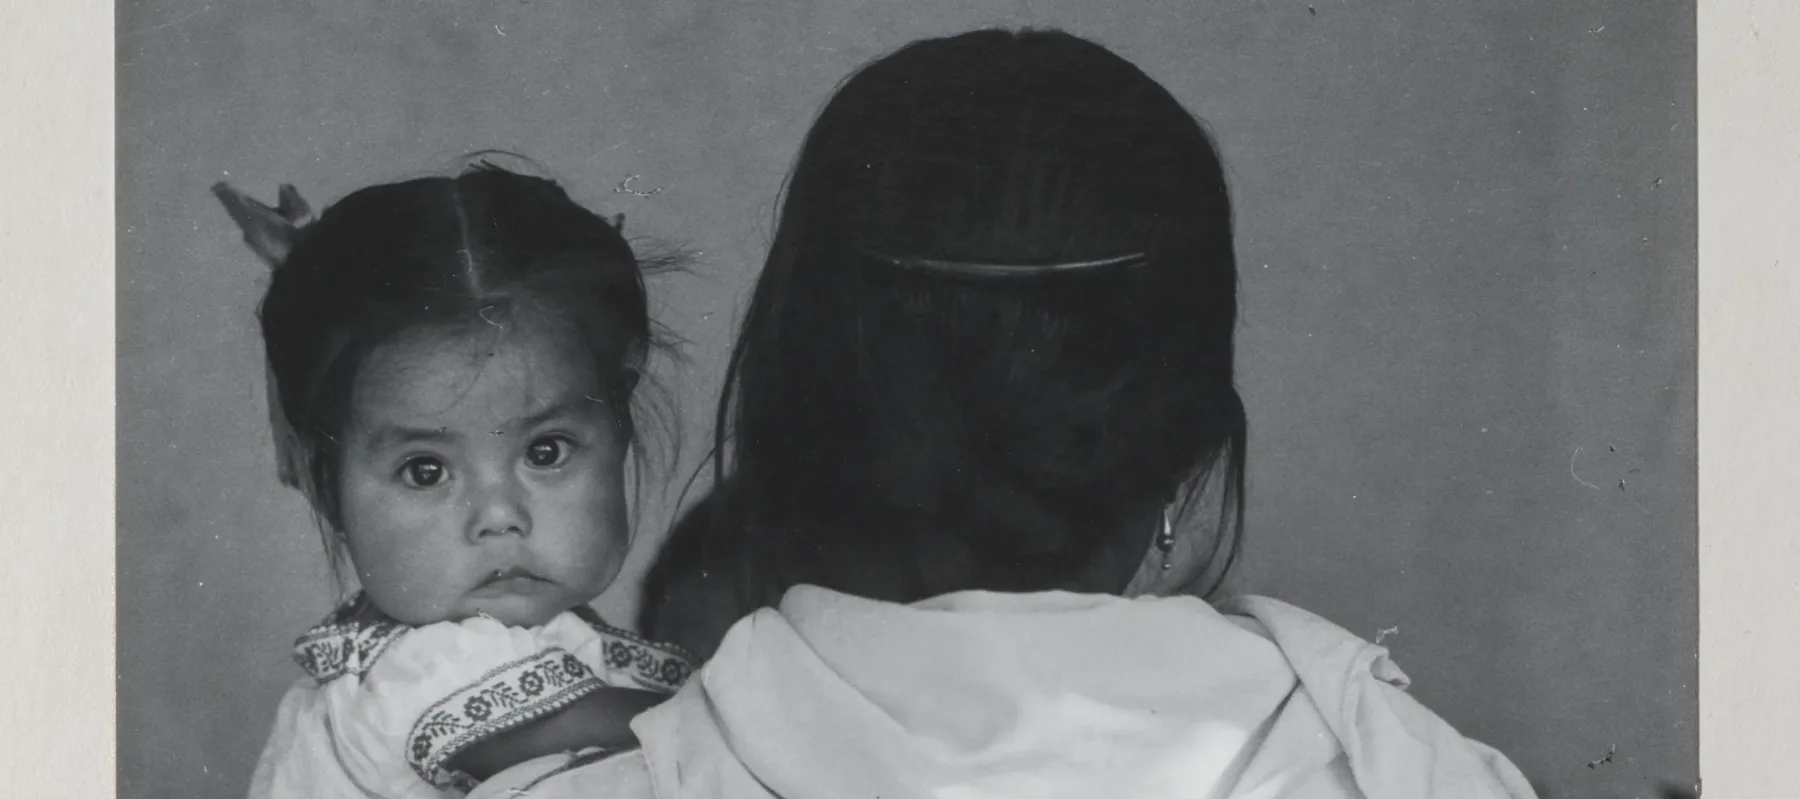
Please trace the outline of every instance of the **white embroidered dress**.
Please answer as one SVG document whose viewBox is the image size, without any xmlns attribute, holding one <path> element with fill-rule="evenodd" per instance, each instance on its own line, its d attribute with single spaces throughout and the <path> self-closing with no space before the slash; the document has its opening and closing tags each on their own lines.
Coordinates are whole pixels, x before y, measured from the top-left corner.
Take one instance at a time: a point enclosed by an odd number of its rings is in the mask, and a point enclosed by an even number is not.
<svg viewBox="0 0 1800 799">
<path fill-rule="evenodd" d="M 600 688 L 610 686 L 672 693 L 692 674 L 693 662 L 676 648 L 656 644 L 609 626 L 585 607 L 563 613 L 540 627 L 518 629 L 484 617 L 412 628 L 385 618 L 360 598 L 341 608 L 296 641 L 295 656 L 307 674 L 284 697 L 270 738 L 253 777 L 249 795 L 253 799 L 369 796 L 387 799 L 439 799 L 462 796 L 475 787 L 473 779 L 445 768 L 448 761 L 477 741 L 550 714 Z M 612 753 L 592 750 L 538 758 L 507 774 L 545 776 Z"/>
</svg>

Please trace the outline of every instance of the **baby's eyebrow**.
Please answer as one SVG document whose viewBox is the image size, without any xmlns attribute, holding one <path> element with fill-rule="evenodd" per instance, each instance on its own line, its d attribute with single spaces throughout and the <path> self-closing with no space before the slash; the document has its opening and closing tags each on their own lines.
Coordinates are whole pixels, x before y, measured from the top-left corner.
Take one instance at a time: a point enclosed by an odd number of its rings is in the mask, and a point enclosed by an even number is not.
<svg viewBox="0 0 1800 799">
<path fill-rule="evenodd" d="M 373 450 L 418 443 L 450 443 L 462 440 L 461 434 L 444 427 L 416 427 L 390 423 L 377 426 L 367 440 L 367 448 Z M 582 395 L 562 399 L 540 409 L 508 421 L 492 433 L 531 428 L 553 419 L 584 416 L 595 412 L 594 405 L 604 403 L 598 398 Z"/>
<path fill-rule="evenodd" d="M 592 405 L 601 401 L 584 395 L 564 398 L 544 408 L 509 422 L 510 427 L 532 427 L 552 419 L 574 416 L 582 416 L 593 412 Z"/>
<path fill-rule="evenodd" d="M 429 443 L 456 441 L 460 436 L 444 427 L 411 427 L 389 424 L 378 427 L 368 440 L 370 449 L 382 449 L 393 446 L 417 443 Z"/>
</svg>

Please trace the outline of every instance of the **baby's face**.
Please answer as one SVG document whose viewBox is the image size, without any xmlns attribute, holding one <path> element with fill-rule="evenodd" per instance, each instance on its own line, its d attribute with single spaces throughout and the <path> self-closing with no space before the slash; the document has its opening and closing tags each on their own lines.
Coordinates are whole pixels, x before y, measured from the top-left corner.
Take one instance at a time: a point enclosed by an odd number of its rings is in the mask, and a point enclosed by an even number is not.
<svg viewBox="0 0 1800 799">
<path fill-rule="evenodd" d="M 340 474 L 341 519 L 359 581 L 378 607 L 397 620 L 414 625 L 486 614 L 512 625 L 534 626 L 599 595 L 618 573 L 629 539 L 622 477 L 627 444 L 592 363 L 577 346 L 527 328 L 493 327 L 461 333 L 427 330 L 374 350 L 358 377 Z"/>
</svg>

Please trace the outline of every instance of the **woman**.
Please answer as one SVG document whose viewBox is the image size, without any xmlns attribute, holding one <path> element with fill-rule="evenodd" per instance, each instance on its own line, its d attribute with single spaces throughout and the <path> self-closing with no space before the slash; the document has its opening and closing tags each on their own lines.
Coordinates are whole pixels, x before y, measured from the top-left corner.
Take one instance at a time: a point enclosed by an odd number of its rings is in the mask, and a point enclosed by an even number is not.
<svg viewBox="0 0 1800 799">
<path fill-rule="evenodd" d="M 645 631 L 713 658 L 677 696 L 633 722 L 645 748 L 593 784 L 660 796 L 903 797 L 1215 796 L 1254 797 L 1525 797 L 1533 792 L 1505 757 L 1464 738 L 1401 691 L 1406 680 L 1382 650 L 1298 609 L 1255 597 L 1212 606 L 1183 592 L 1229 567 L 1242 525 L 1246 415 L 1232 383 L 1236 277 L 1229 203 L 1218 156 L 1200 125 L 1161 86 L 1103 47 L 1063 33 L 985 31 L 911 44 L 845 82 L 812 128 L 788 185 L 779 227 L 731 361 L 719 421 L 716 487 L 680 524 L 651 578 Z"/>
</svg>

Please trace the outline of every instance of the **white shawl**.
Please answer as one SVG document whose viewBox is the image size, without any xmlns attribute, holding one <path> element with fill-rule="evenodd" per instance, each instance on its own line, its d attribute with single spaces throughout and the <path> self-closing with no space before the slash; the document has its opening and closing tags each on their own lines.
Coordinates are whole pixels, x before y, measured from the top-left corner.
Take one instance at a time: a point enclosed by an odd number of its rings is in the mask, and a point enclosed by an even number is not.
<svg viewBox="0 0 1800 799">
<path fill-rule="evenodd" d="M 803 586 L 788 592 L 778 609 L 759 610 L 732 627 L 714 658 L 668 702 L 633 723 L 644 750 L 533 780 L 532 796 L 833 799 L 974 799 L 1082 797 L 1296 799 L 1527 799 L 1534 793 L 1504 756 L 1461 735 L 1405 693 L 1406 679 L 1384 651 L 1311 614 L 1273 600 L 1249 597 L 1213 606 L 1192 597 L 1127 599 L 1103 595 L 958 593 L 903 606 Z"/>
</svg>

